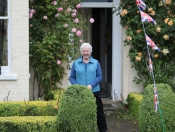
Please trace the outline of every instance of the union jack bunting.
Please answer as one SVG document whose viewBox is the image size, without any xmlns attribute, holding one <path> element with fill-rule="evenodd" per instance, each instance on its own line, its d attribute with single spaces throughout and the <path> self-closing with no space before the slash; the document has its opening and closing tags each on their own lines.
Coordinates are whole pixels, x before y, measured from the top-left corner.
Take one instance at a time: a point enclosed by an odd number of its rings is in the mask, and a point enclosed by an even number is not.
<svg viewBox="0 0 175 132">
<path fill-rule="evenodd" d="M 136 0 L 136 3 L 140 11 L 141 10 L 145 10 L 146 8 L 146 4 L 142 1 L 144 0 Z"/>
<path fill-rule="evenodd" d="M 156 113 L 158 110 L 158 103 L 159 105 L 158 94 L 156 86 L 154 89 L 154 109 Z"/>
<path fill-rule="evenodd" d="M 160 52 L 161 51 L 156 45 L 152 47 L 152 51 L 153 50 Z"/>
<path fill-rule="evenodd" d="M 145 13 L 141 11 L 140 10 L 141 18 L 142 23 L 149 22 L 154 24 L 155 26 L 157 24 L 155 20 L 146 13 Z"/>
<path fill-rule="evenodd" d="M 152 49 L 153 50 L 160 52 L 160 50 L 150 38 L 145 34 L 145 37 L 147 45 L 149 45 Z"/>
<path fill-rule="evenodd" d="M 151 75 L 153 71 L 153 67 L 151 58 L 149 56 L 149 69 Z"/>
<path fill-rule="evenodd" d="M 146 41 L 147 45 L 151 46 L 149 47 L 154 47 L 155 45 L 155 43 L 145 34 Z"/>
</svg>

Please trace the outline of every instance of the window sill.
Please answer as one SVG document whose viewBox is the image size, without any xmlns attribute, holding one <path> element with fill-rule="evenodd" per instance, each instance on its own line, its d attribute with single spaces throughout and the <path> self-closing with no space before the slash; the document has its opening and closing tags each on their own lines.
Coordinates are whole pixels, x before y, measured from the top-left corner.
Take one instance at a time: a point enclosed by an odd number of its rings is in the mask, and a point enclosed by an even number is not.
<svg viewBox="0 0 175 132">
<path fill-rule="evenodd" d="M 0 75 L 0 81 L 16 81 L 18 77 L 17 78 L 17 74 L 5 74 L 3 75 L 4 74 Z"/>
</svg>

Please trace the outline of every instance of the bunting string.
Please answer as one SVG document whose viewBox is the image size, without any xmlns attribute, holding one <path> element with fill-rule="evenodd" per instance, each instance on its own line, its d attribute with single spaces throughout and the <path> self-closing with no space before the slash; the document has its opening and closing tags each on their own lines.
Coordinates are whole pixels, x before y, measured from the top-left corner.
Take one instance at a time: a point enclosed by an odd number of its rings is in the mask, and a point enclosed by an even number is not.
<svg viewBox="0 0 175 132">
<path fill-rule="evenodd" d="M 160 106 L 159 102 L 158 93 L 156 85 L 156 83 L 153 70 L 153 65 L 149 47 L 154 51 L 160 52 L 161 51 L 156 45 L 149 37 L 146 33 L 144 23 L 148 22 L 149 23 L 153 23 L 151 24 L 155 25 L 157 24 L 155 20 L 146 13 L 142 11 L 146 9 L 146 4 L 142 1 L 144 0 L 135 0 L 138 8 L 140 12 L 141 21 L 143 26 L 143 30 L 145 35 L 145 38 L 147 46 L 148 60 L 150 75 L 152 75 L 153 80 L 154 84 L 154 110 L 156 113 L 159 109 L 160 117 L 161 115 L 161 120 L 163 132 L 165 132 L 165 130 L 163 122 L 162 110 L 160 110 Z"/>
</svg>

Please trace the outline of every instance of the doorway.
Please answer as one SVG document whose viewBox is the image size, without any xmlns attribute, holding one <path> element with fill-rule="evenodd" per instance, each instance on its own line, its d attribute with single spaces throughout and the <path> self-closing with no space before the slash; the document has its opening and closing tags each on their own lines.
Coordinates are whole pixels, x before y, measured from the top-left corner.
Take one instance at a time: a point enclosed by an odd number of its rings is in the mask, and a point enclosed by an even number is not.
<svg viewBox="0 0 175 132">
<path fill-rule="evenodd" d="M 86 1 L 88 2 L 83 2 L 82 5 L 82 9 L 85 10 L 89 10 L 89 14 L 88 19 L 93 16 L 93 17 L 97 17 L 98 26 L 97 24 L 95 27 L 90 26 L 89 31 L 86 33 L 88 37 L 86 42 L 90 42 L 93 46 L 93 56 L 98 58 L 101 65 L 103 74 L 103 79 L 101 83 L 101 88 L 107 90 L 107 92 L 111 95 L 113 100 L 119 100 L 121 95 L 122 89 L 122 42 L 123 44 L 122 35 L 122 28 L 120 24 L 120 16 L 118 16 L 116 12 L 111 12 L 114 11 L 113 9 L 118 7 L 120 3 L 120 0 L 115 0 L 108 2 L 110 1 L 102 0 L 98 1 L 94 0 L 93 2 L 89 2 L 89 0 Z M 98 34 L 99 39 L 95 41 L 96 38 L 94 37 L 97 33 L 100 34 L 100 38 Z M 108 25 L 108 31 L 107 35 L 109 37 L 105 36 L 105 34 Z M 94 28 L 100 29 L 100 32 L 98 29 L 95 33 Z M 105 37 L 110 39 L 106 39 L 108 43 L 105 42 Z M 93 24 L 89 24 L 91 25 L 95 25 L 96 19 Z M 107 23 L 112 24 L 110 25 Z"/>
<path fill-rule="evenodd" d="M 101 66 L 103 77 L 103 78 L 100 84 L 101 86 L 101 91 L 104 91 L 108 93 L 109 94 L 111 94 L 111 90 L 107 89 L 106 84 L 107 82 L 111 84 L 112 84 L 112 9 L 110 8 L 87 8 L 83 10 L 86 17 L 91 17 L 95 20 L 93 24 L 89 25 L 88 30 L 86 33 L 85 38 L 85 40 L 91 44 L 93 48 L 92 56 L 99 61 Z M 90 15 L 86 15 L 89 13 L 90 13 Z M 88 19 L 90 18 L 85 18 Z M 87 33 L 88 32 L 90 33 Z"/>
</svg>

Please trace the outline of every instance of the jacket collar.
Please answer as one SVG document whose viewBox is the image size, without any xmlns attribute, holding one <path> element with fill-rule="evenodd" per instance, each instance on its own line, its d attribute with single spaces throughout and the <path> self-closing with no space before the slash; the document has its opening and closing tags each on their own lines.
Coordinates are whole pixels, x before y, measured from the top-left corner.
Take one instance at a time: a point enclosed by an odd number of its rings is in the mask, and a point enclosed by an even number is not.
<svg viewBox="0 0 175 132">
<path fill-rule="evenodd" d="M 79 62 L 83 63 L 83 57 L 81 55 L 78 59 L 78 63 Z M 94 61 L 92 60 L 94 60 L 92 56 L 91 55 L 88 63 L 94 63 Z"/>
</svg>

